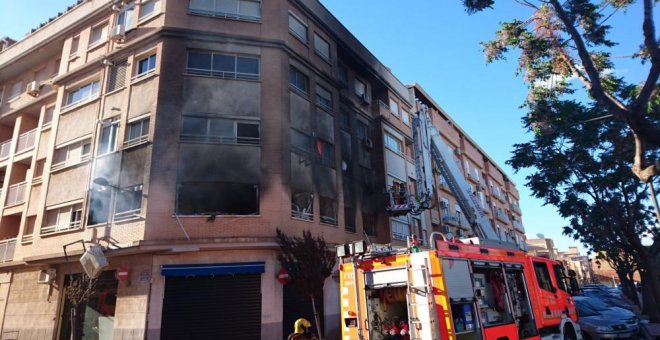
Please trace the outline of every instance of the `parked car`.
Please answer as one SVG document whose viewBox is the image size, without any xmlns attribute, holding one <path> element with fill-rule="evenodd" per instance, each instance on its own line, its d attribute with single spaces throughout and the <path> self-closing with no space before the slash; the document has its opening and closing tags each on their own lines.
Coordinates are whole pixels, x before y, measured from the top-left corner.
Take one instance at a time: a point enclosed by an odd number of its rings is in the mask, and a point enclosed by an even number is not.
<svg viewBox="0 0 660 340">
<path fill-rule="evenodd" d="M 594 297 L 599 299 L 607 303 L 607 304 L 623 308 L 628 310 L 632 310 L 632 306 L 628 303 L 624 301 L 619 297 L 613 296 L 609 294 L 598 289 L 584 289 L 584 287 L 579 295 L 585 296 Z"/>
<path fill-rule="evenodd" d="M 633 336 L 638 332 L 639 327 L 630 326 L 618 319 L 606 316 L 594 310 L 583 303 L 578 303 L 576 300 L 576 305 L 579 316 L 578 322 L 585 338 L 593 340 L 619 338 L 628 338 Z"/>
<path fill-rule="evenodd" d="M 631 311 L 623 308 L 608 304 L 597 298 L 586 296 L 575 296 L 574 300 L 576 304 L 582 304 L 604 316 L 623 322 L 629 327 L 635 327 L 637 332 L 639 329 L 639 321 L 636 315 Z"/>
</svg>

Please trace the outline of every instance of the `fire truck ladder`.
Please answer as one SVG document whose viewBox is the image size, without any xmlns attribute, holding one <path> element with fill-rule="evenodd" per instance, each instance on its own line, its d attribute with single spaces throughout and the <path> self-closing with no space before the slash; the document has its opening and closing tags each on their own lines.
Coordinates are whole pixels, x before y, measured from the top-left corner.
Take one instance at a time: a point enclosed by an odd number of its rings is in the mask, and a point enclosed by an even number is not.
<svg viewBox="0 0 660 340">
<path fill-rule="evenodd" d="M 407 310 L 409 319 L 410 337 L 411 340 L 420 339 L 436 339 L 437 330 L 434 331 L 436 321 L 435 315 L 437 315 L 433 298 L 433 290 L 432 283 L 428 267 L 428 260 L 424 257 L 424 263 L 415 268 L 412 256 L 411 261 L 406 261 L 407 281 Z M 424 301 L 418 301 L 419 296 L 427 297 Z M 421 280 L 422 284 L 415 284 Z"/>
</svg>

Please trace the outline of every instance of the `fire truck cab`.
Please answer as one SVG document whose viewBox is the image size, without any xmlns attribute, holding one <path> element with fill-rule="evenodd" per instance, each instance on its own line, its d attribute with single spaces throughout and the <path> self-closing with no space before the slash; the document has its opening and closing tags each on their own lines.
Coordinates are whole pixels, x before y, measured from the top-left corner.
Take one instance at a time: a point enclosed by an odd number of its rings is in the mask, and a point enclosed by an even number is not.
<svg viewBox="0 0 660 340">
<path fill-rule="evenodd" d="M 343 339 L 455 339 L 466 340 L 489 339 L 581 339 L 576 309 L 564 282 L 564 270 L 560 262 L 528 255 L 524 252 L 437 240 L 435 249 L 415 252 L 409 248 L 396 249 L 372 247 L 369 251 L 359 253 L 362 246 L 346 247 L 348 251 L 338 249 L 340 278 L 341 311 Z"/>
</svg>

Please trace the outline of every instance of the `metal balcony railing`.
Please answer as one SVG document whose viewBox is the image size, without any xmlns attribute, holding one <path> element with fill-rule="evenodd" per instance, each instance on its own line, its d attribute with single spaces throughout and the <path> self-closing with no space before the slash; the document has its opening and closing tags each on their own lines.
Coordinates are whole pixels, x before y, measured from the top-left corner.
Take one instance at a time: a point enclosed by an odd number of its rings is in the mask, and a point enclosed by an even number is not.
<svg viewBox="0 0 660 340">
<path fill-rule="evenodd" d="M 525 230 L 524 226 L 521 221 L 515 220 L 514 219 L 513 224 L 514 228 L 518 229 L 520 231 L 524 232 Z"/>
<path fill-rule="evenodd" d="M 27 132 L 20 135 L 18 139 L 16 152 L 19 153 L 31 148 L 34 147 L 37 129 L 33 129 L 33 130 Z"/>
<path fill-rule="evenodd" d="M 511 203 L 510 206 L 513 211 L 519 213 L 520 215 L 521 211 L 520 208 L 517 204 L 513 203 Z"/>
<path fill-rule="evenodd" d="M 503 222 L 508 223 L 509 223 L 509 219 L 506 214 L 502 211 L 500 210 L 496 210 L 495 212 L 496 218 Z"/>
<path fill-rule="evenodd" d="M 74 230 L 79 229 L 81 226 L 81 221 L 71 221 L 73 222 L 59 224 L 50 226 L 42 227 L 41 229 L 41 233 L 42 235 L 65 231 Z"/>
<path fill-rule="evenodd" d="M 141 208 L 136 208 L 138 209 L 128 210 L 129 211 L 116 212 L 114 215 L 114 221 L 117 222 L 126 221 L 134 219 L 138 219 L 142 216 L 140 216 Z"/>
<path fill-rule="evenodd" d="M 0 144 L 0 159 L 8 158 L 11 150 L 11 140 L 8 140 L 1 143 Z"/>
<path fill-rule="evenodd" d="M 23 203 L 25 194 L 26 182 L 22 182 L 9 186 L 7 194 L 6 206 L 16 205 L 15 204 Z"/>
<path fill-rule="evenodd" d="M 444 215 L 442 219 L 444 223 L 446 223 L 451 224 L 456 226 L 459 225 L 460 221 L 458 217 L 454 215 Z"/>
<path fill-rule="evenodd" d="M 8 239 L 0 241 L 0 262 L 5 262 L 12 261 L 13 259 L 15 249 L 17 240 L 16 238 L 11 238 L 13 239 Z"/>
</svg>

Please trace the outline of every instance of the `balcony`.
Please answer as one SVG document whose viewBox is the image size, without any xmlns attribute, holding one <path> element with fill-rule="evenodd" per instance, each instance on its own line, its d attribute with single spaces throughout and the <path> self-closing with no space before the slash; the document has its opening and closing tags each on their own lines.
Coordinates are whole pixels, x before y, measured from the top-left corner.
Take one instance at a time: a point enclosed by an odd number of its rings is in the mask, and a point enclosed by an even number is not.
<svg viewBox="0 0 660 340">
<path fill-rule="evenodd" d="M 510 203 L 510 206 L 511 210 L 519 214 L 521 214 L 521 211 L 519 206 L 517 205 L 519 204 L 514 203 Z"/>
<path fill-rule="evenodd" d="M 442 219 L 443 222 L 451 225 L 458 226 L 460 222 L 460 220 L 457 216 L 453 215 L 444 215 Z"/>
<path fill-rule="evenodd" d="M 497 219 L 505 223 L 509 223 L 509 219 L 503 211 L 498 209 L 498 210 L 495 211 L 495 215 Z"/>
<path fill-rule="evenodd" d="M 13 239 L 8 239 L 0 241 L 0 262 L 5 262 L 12 261 L 13 259 L 15 249 L 16 245 L 16 238 L 11 238 Z"/>
<path fill-rule="evenodd" d="M 9 156 L 11 149 L 11 139 L 0 143 L 0 159 L 3 159 L 9 157 Z"/>
<path fill-rule="evenodd" d="M 391 110 L 388 104 L 379 99 L 378 101 L 377 99 L 377 105 L 373 105 L 373 110 L 376 115 L 381 116 L 387 119 L 387 120 L 391 120 L 392 118 L 397 117 Z"/>
<path fill-rule="evenodd" d="M 10 206 L 18 204 L 25 202 L 24 201 L 26 186 L 27 182 L 22 182 L 9 186 L 7 194 L 6 202 L 5 206 Z"/>
<path fill-rule="evenodd" d="M 41 234 L 44 235 L 51 234 L 59 232 L 74 230 L 80 229 L 81 225 L 81 221 L 77 220 L 79 221 L 75 221 L 49 226 L 48 226 L 41 228 Z"/>
<path fill-rule="evenodd" d="M 121 222 L 128 221 L 141 218 L 140 214 L 141 210 L 140 208 L 131 210 L 116 212 L 114 215 L 113 221 L 116 222 Z"/>
<path fill-rule="evenodd" d="M 525 229 L 521 221 L 518 220 L 514 220 L 513 223 L 514 228 L 524 233 L 525 231 Z"/>
<path fill-rule="evenodd" d="M 33 130 L 27 132 L 20 135 L 19 136 L 17 144 L 16 153 L 20 153 L 34 147 L 36 134 L 37 130 L 33 128 Z"/>
</svg>

